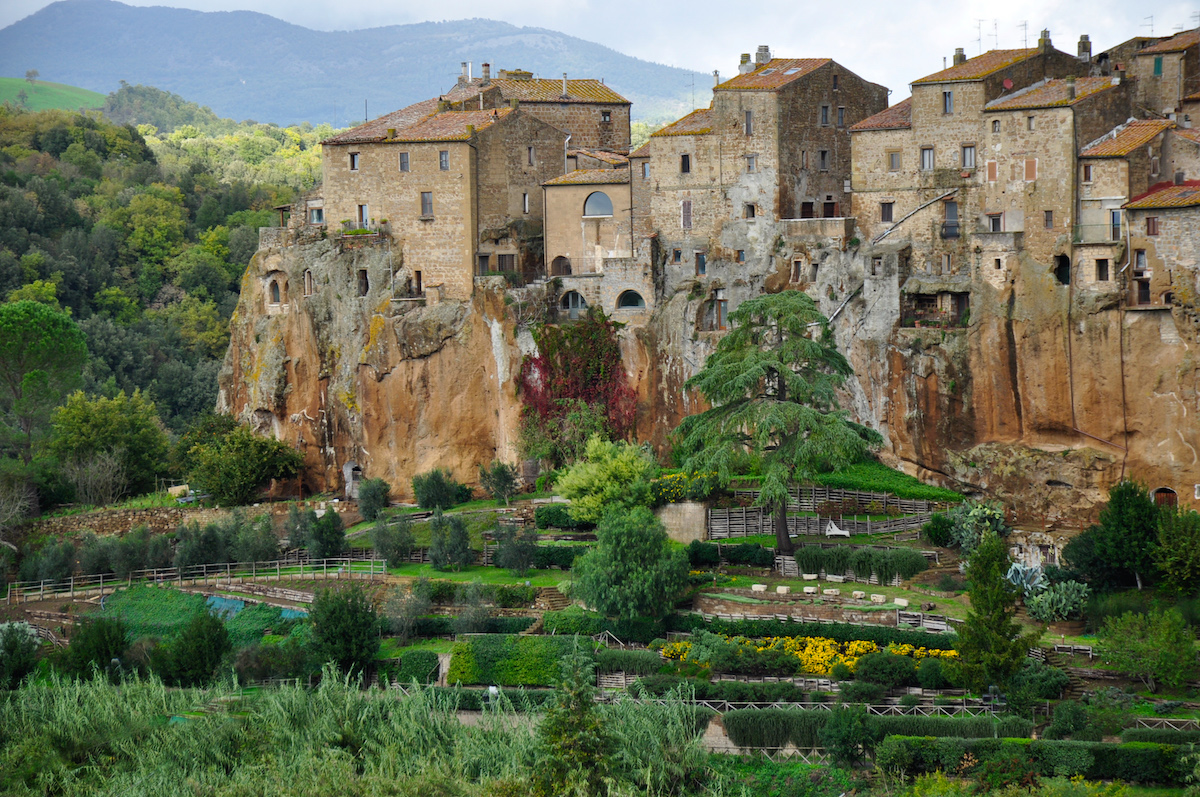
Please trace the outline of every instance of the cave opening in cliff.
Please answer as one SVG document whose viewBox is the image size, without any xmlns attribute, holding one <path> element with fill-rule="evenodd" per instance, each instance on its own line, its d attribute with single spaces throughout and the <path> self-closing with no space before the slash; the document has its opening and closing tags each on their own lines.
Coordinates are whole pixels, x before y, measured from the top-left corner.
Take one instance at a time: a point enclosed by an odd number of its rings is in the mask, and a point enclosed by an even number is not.
<svg viewBox="0 0 1200 797">
<path fill-rule="evenodd" d="M 1070 258 L 1065 255 L 1055 255 L 1055 279 L 1062 285 L 1070 285 L 1070 271 L 1071 267 Z"/>
<path fill-rule="evenodd" d="M 358 269 L 358 296 L 366 296 L 369 292 L 369 277 L 366 269 Z"/>
</svg>

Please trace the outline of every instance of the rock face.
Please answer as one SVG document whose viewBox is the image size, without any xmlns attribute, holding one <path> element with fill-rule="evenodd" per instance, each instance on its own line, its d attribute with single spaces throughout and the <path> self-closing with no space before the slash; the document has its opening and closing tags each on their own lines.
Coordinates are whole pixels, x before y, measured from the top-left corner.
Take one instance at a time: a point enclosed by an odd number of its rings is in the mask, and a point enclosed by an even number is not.
<svg viewBox="0 0 1200 797">
<path fill-rule="evenodd" d="M 682 385 L 700 368 L 722 333 L 704 330 L 703 313 L 715 286 L 731 299 L 729 306 L 764 291 L 801 288 L 818 300 L 856 372 L 845 391 L 842 405 L 885 437 L 884 458 L 916 475 L 1008 500 L 1033 521 L 1086 517 L 1114 482 L 1125 476 L 1176 492 L 1181 504 L 1191 503 L 1200 477 L 1199 368 L 1193 350 L 1200 342 L 1196 310 L 1180 304 L 1148 310 L 1120 309 L 1116 295 L 1061 286 L 1046 267 L 1024 258 L 998 278 L 978 263 L 954 285 L 940 285 L 938 277 L 907 273 L 901 245 L 858 248 L 857 240 L 817 243 L 789 238 L 772 268 L 663 289 L 647 322 L 622 328 L 620 340 L 627 373 L 638 395 L 637 437 L 661 447 L 681 418 L 704 407 Z M 514 382 L 522 359 L 535 345 L 525 326 L 552 300 L 552 285 L 511 291 L 499 280 L 479 280 L 470 302 L 393 300 L 392 285 L 404 286 L 410 274 L 383 242 L 344 252 L 332 241 L 261 248 L 250 264 L 232 325 L 232 342 L 221 376 L 220 407 L 297 446 L 306 456 L 310 489 L 340 489 L 342 464 L 356 462 L 368 477 L 383 477 L 399 495 L 409 494 L 412 475 L 437 467 L 449 468 L 459 480 L 475 482 L 479 463 L 497 458 L 515 462 L 521 409 Z M 969 324 L 951 328 L 909 328 L 900 322 L 907 292 L 954 291 L 970 295 Z M 815 264 L 809 279 L 788 273 L 787 264 L 802 256 Z M 275 304 L 272 280 L 283 288 Z"/>
</svg>

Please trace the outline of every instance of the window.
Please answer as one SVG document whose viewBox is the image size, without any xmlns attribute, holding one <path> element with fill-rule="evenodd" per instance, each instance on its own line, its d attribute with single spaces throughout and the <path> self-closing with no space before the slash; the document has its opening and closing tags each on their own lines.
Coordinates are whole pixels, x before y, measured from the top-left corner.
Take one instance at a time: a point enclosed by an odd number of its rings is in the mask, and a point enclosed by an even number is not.
<svg viewBox="0 0 1200 797">
<path fill-rule="evenodd" d="M 900 170 L 901 166 L 901 151 L 889 151 L 887 154 L 888 172 L 896 172 Z"/>
<path fill-rule="evenodd" d="M 1031 158 L 1024 161 L 1024 180 L 1027 182 L 1031 182 L 1037 179 L 1037 158 Z"/>
<path fill-rule="evenodd" d="M 351 171 L 359 171 L 360 153 L 354 152 L 349 154 L 349 167 Z"/>
<path fill-rule="evenodd" d="M 808 168 L 808 162 L 807 151 L 801 151 L 800 166 L 803 170 Z"/>
<path fill-rule="evenodd" d="M 565 256 L 559 256 L 554 258 L 551 264 L 551 276 L 568 276 L 572 274 L 570 259 Z"/>
<path fill-rule="evenodd" d="M 990 214 L 987 216 L 988 222 L 988 232 L 1003 232 L 1003 214 Z"/>
<path fill-rule="evenodd" d="M 934 149 L 931 147 L 922 147 L 920 150 L 920 162 L 922 171 L 930 171 L 934 169 Z"/>
<path fill-rule="evenodd" d="M 490 270 L 490 255 L 485 253 L 481 253 L 477 255 L 477 263 L 480 276 L 485 276 Z"/>
<path fill-rule="evenodd" d="M 304 296 L 311 296 L 314 292 L 314 282 L 311 270 L 306 270 L 304 273 L 304 279 L 303 288 Z"/>
<path fill-rule="evenodd" d="M 1092 164 L 1085 164 L 1083 167 L 1083 182 L 1087 183 L 1091 183 L 1093 180 L 1093 168 Z"/>
<path fill-rule="evenodd" d="M 746 259 L 745 250 L 740 249 L 736 251 L 736 262 L 744 263 Z"/>
<path fill-rule="evenodd" d="M 690 173 L 690 167 L 691 163 L 689 154 L 681 154 L 680 159 L 680 171 L 685 174 Z"/>
<path fill-rule="evenodd" d="M 942 229 L 942 238 L 959 238 L 958 202 L 952 201 L 948 201 L 944 203 L 944 219 Z"/>
<path fill-rule="evenodd" d="M 746 155 L 747 173 L 753 173 L 757 171 L 756 167 L 757 161 L 756 155 Z"/>
<path fill-rule="evenodd" d="M 1162 76 L 1163 72 L 1163 56 L 1155 56 L 1153 63 L 1153 76 Z"/>
<path fill-rule="evenodd" d="M 497 254 L 497 267 L 500 272 L 514 272 L 516 268 L 516 254 Z"/>
<path fill-rule="evenodd" d="M 999 271 L 1002 267 L 1002 258 L 994 258 L 994 269 Z"/>
<path fill-rule="evenodd" d="M 433 196 L 432 192 L 421 192 L 421 217 L 433 217 Z"/>
<path fill-rule="evenodd" d="M 953 91 L 943 91 L 943 114 L 952 114 L 954 105 L 953 102 Z"/>
<path fill-rule="evenodd" d="M 878 256 L 876 257 L 872 257 L 871 262 L 871 276 L 878 276 L 882 270 L 883 258 Z"/>
<path fill-rule="evenodd" d="M 682 262 L 682 253 L 680 249 L 674 249 L 672 252 L 672 262 L 677 264 Z"/>
<path fill-rule="evenodd" d="M 743 207 L 743 219 L 754 219 L 756 216 L 756 206 L 752 203 L 745 203 Z"/>
<path fill-rule="evenodd" d="M 1116 241 L 1121 239 L 1122 213 L 1119 209 L 1117 210 L 1110 210 L 1110 240 Z"/>
<path fill-rule="evenodd" d="M 638 292 L 631 290 L 626 290 L 620 294 L 617 304 L 617 308 L 630 309 L 645 308 L 646 304 L 643 298 Z"/>
<path fill-rule="evenodd" d="M 845 127 L 845 108 L 840 106 L 837 109 L 837 127 Z"/>
<path fill-rule="evenodd" d="M 818 154 L 819 156 L 819 170 L 826 171 L 829 169 L 829 150 L 820 150 Z"/>
<path fill-rule="evenodd" d="M 531 166 L 535 164 L 535 154 L 534 147 L 530 146 L 527 149 L 527 164 Z"/>
<path fill-rule="evenodd" d="M 309 224 L 324 224 L 323 208 L 309 208 Z"/>
<path fill-rule="evenodd" d="M 443 171 L 449 171 L 449 152 L 444 150 L 439 152 L 439 169 Z"/>
<path fill-rule="evenodd" d="M 744 129 L 745 135 L 749 136 L 753 135 L 753 112 L 747 109 L 744 113 Z"/>
<path fill-rule="evenodd" d="M 613 214 L 613 206 L 610 198 L 605 192 L 597 191 L 588 195 L 585 201 L 583 212 L 584 217 L 611 217 Z"/>
<path fill-rule="evenodd" d="M 1158 217 L 1148 216 L 1146 219 L 1146 235 L 1151 236 L 1155 236 L 1159 235 L 1159 222 Z"/>
<path fill-rule="evenodd" d="M 974 169 L 976 164 L 976 150 L 974 145 L 963 145 L 961 153 L 961 165 L 963 169 Z"/>
<path fill-rule="evenodd" d="M 1055 277 L 1059 284 L 1066 286 L 1070 285 L 1071 279 L 1071 265 L 1070 258 L 1065 255 L 1055 255 Z"/>
<path fill-rule="evenodd" d="M 822 105 L 820 108 L 820 124 L 823 126 L 828 126 L 830 121 L 830 106 L 826 105 Z"/>
<path fill-rule="evenodd" d="M 727 329 L 728 302 L 725 298 L 724 289 L 717 289 L 714 293 L 714 300 L 713 304 L 714 316 L 714 328 L 717 330 L 723 330 Z"/>
<path fill-rule="evenodd" d="M 528 214 L 530 211 L 529 197 L 528 193 L 522 193 L 522 199 L 523 213 Z"/>
<path fill-rule="evenodd" d="M 359 296 L 366 296 L 369 292 L 370 286 L 368 273 L 366 269 L 359 269 L 357 276 L 357 287 Z"/>
<path fill-rule="evenodd" d="M 1054 229 L 1054 214 L 1052 210 L 1047 210 L 1043 212 L 1044 222 L 1044 229 Z"/>
<path fill-rule="evenodd" d="M 404 172 L 410 172 L 410 160 L 408 152 L 401 152 L 399 155 L 399 171 Z"/>
<path fill-rule="evenodd" d="M 1150 171 L 1152 176 L 1157 176 L 1160 172 L 1160 159 L 1156 156 L 1152 156 L 1150 159 Z"/>
<path fill-rule="evenodd" d="M 601 123 L 611 123 L 611 111 L 607 110 L 601 110 Z"/>
<path fill-rule="evenodd" d="M 651 162 L 647 161 L 642 164 L 641 174 L 643 179 L 650 179 L 650 163 Z"/>
<path fill-rule="evenodd" d="M 270 304 L 281 304 L 281 292 L 279 284 L 277 280 L 272 280 L 269 287 L 270 299 Z"/>
<path fill-rule="evenodd" d="M 357 215 L 356 220 L 359 225 L 364 228 L 368 226 L 370 218 L 369 211 L 369 206 L 366 204 L 361 204 L 357 206 Z"/>
<path fill-rule="evenodd" d="M 576 291 L 572 290 L 564 294 L 560 302 L 561 309 L 567 311 L 569 319 L 576 320 L 583 314 L 587 306 L 583 296 Z"/>
<path fill-rule="evenodd" d="M 1027 116 L 1027 130 L 1031 131 L 1035 129 L 1035 116 Z"/>
<path fill-rule="evenodd" d="M 414 271 L 413 286 L 416 295 L 420 296 L 423 295 L 423 275 L 421 271 Z"/>
<path fill-rule="evenodd" d="M 1107 281 L 1110 279 L 1109 274 L 1109 259 L 1097 259 L 1095 262 L 1095 277 L 1096 281 Z"/>
<path fill-rule="evenodd" d="M 832 86 L 833 90 L 838 90 L 839 86 L 839 76 L 836 74 L 832 74 Z"/>
<path fill-rule="evenodd" d="M 706 254 L 701 251 L 697 251 L 694 253 L 695 261 L 695 274 L 698 276 L 702 276 L 706 274 Z"/>
<path fill-rule="evenodd" d="M 802 202 L 801 217 L 805 219 L 810 218 L 814 218 L 815 214 L 814 207 L 814 203 L 810 201 Z"/>
<path fill-rule="evenodd" d="M 798 283 L 802 281 L 804 261 L 802 260 L 794 260 L 792 264 L 792 270 L 791 281 L 794 283 Z"/>
<path fill-rule="evenodd" d="M 838 210 L 837 207 L 837 203 L 832 201 L 827 201 L 823 203 L 823 216 L 826 218 L 832 218 L 837 217 Z"/>
<path fill-rule="evenodd" d="M 992 121 L 991 125 L 992 133 L 997 134 L 1001 132 L 1001 121 L 997 119 Z"/>
<path fill-rule="evenodd" d="M 681 229 L 688 230 L 692 229 L 692 200 L 681 200 Z"/>
<path fill-rule="evenodd" d="M 988 182 L 996 182 L 998 179 L 998 163 L 995 161 L 988 161 L 986 164 L 986 176 Z"/>
<path fill-rule="evenodd" d="M 953 263 L 951 254 L 946 253 L 942 255 L 942 274 L 950 274 L 952 271 L 952 263 Z"/>
<path fill-rule="evenodd" d="M 880 222 L 892 222 L 893 220 L 894 202 L 889 201 L 880 203 Z"/>
<path fill-rule="evenodd" d="M 1134 267 L 1135 269 L 1135 275 L 1140 276 L 1139 272 L 1144 272 L 1147 267 L 1146 249 L 1139 249 L 1135 251 Z"/>
</svg>

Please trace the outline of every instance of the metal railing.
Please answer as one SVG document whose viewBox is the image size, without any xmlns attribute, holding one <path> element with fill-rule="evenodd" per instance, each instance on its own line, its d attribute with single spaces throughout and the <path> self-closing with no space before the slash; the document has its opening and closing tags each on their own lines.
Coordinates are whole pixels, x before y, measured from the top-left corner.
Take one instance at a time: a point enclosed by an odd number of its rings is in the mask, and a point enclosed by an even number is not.
<svg viewBox="0 0 1200 797">
<path fill-rule="evenodd" d="M 1122 241 L 1122 230 L 1120 225 L 1102 224 L 1075 224 L 1073 228 L 1073 243 L 1107 243 L 1114 244 Z"/>
</svg>

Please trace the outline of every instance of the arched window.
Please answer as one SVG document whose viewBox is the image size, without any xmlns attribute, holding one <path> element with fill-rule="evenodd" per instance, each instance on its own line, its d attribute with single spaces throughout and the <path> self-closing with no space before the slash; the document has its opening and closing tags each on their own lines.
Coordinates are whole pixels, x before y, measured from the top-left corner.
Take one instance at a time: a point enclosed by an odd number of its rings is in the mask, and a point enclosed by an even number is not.
<svg viewBox="0 0 1200 797">
<path fill-rule="evenodd" d="M 1160 487 L 1154 491 L 1153 496 L 1157 505 L 1162 506 L 1177 506 L 1178 502 L 1178 494 L 1172 489 L 1164 487 Z"/>
<path fill-rule="evenodd" d="M 645 302 L 642 296 L 637 292 L 633 290 L 627 290 L 620 294 L 617 304 L 617 308 L 645 308 Z"/>
<path fill-rule="evenodd" d="M 568 257 L 564 256 L 558 256 L 553 259 L 551 266 L 551 276 L 568 276 L 572 274 L 571 263 Z"/>
<path fill-rule="evenodd" d="M 611 199 L 603 192 L 598 191 L 590 194 L 585 200 L 583 216 L 588 217 L 611 217 L 613 214 L 613 207 Z"/>
<path fill-rule="evenodd" d="M 583 296 L 576 291 L 572 290 L 567 292 L 562 296 L 561 303 L 561 309 L 568 312 L 568 317 L 572 320 L 578 319 L 583 312 L 585 312 L 587 306 Z"/>
<path fill-rule="evenodd" d="M 311 270 L 306 270 L 304 273 L 304 296 L 310 296 L 314 293 L 313 278 Z"/>
<path fill-rule="evenodd" d="M 279 284 L 277 280 L 271 280 L 269 288 L 270 294 L 270 302 L 273 304 L 281 304 L 281 292 Z"/>
</svg>

